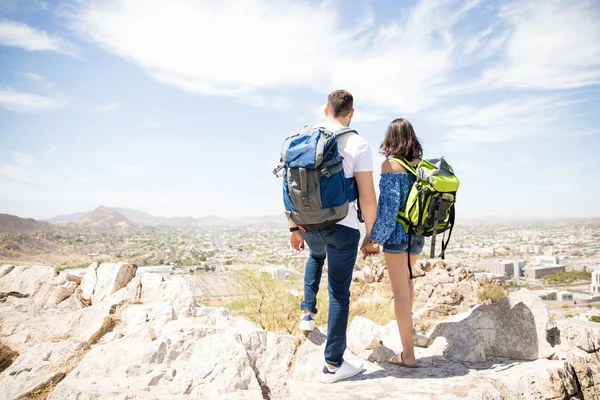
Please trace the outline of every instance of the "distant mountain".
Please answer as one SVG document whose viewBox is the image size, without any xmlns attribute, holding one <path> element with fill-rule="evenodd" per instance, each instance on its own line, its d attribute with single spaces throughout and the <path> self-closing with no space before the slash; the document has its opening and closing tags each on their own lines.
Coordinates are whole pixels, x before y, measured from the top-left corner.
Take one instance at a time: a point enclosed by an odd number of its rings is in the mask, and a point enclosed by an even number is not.
<svg viewBox="0 0 600 400">
<path fill-rule="evenodd" d="M 172 217 L 163 217 L 155 216 L 139 210 L 129 208 L 117 207 L 101 207 L 107 210 L 112 210 L 124 217 L 131 222 L 140 225 L 161 225 L 175 227 L 219 226 L 246 226 L 251 225 L 274 226 L 283 225 L 288 222 L 283 214 L 258 217 L 246 217 L 234 219 L 223 218 L 215 215 L 210 215 L 206 217 L 196 218 L 189 216 L 182 217 L 178 216 Z M 62 215 L 51 218 L 45 221 L 57 224 L 68 224 L 79 220 L 92 212 L 81 212 L 70 214 Z"/>
<path fill-rule="evenodd" d="M 0 214 L 0 232 L 20 233 L 41 232 L 54 232 L 59 230 L 60 228 L 47 222 L 39 221 L 29 218 L 22 218 L 8 214 Z"/>
<path fill-rule="evenodd" d="M 66 227 L 74 230 L 90 232 L 115 233 L 129 233 L 138 229 L 138 225 L 115 210 L 102 206 L 101 206 L 86 214 L 75 221 L 68 223 Z"/>
<path fill-rule="evenodd" d="M 161 217 L 156 217 L 147 213 L 142 211 L 129 208 L 115 207 L 108 207 L 111 209 L 121 214 L 130 220 L 136 223 L 144 225 L 149 224 L 155 224 L 157 220 Z"/>
<path fill-rule="evenodd" d="M 68 214 L 56 216 L 49 219 L 43 220 L 44 221 L 54 224 L 64 224 L 75 221 L 87 214 L 89 212 L 77 212 L 79 213 Z"/>
</svg>

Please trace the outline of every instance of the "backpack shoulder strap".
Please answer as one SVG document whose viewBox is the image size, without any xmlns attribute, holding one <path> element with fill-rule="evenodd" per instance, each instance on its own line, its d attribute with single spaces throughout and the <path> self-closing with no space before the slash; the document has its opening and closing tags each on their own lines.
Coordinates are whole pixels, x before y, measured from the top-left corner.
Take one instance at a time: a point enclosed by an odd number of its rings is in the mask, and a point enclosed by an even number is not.
<svg viewBox="0 0 600 400">
<path fill-rule="evenodd" d="M 358 135 L 358 132 L 352 128 L 346 127 L 334 133 L 338 137 L 342 135 L 350 133 L 354 133 Z"/>
<path fill-rule="evenodd" d="M 416 176 L 417 175 L 415 167 L 411 165 L 408 161 L 402 158 L 398 158 L 390 157 L 389 159 L 394 161 L 400 164 L 401 165 L 411 173 Z"/>
</svg>

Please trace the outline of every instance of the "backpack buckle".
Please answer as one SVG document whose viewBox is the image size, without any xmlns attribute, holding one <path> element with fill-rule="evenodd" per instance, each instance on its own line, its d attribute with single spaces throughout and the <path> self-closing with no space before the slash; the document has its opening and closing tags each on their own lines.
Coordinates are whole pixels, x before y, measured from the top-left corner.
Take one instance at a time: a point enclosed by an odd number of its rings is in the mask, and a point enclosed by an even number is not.
<svg viewBox="0 0 600 400">
<path fill-rule="evenodd" d="M 329 170 L 325 167 L 321 169 L 320 172 L 321 175 L 327 177 L 327 178 L 331 177 L 331 174 Z"/>
<path fill-rule="evenodd" d="M 276 167 L 273 171 L 273 174 L 278 178 L 280 177 L 280 173 L 285 167 L 285 165 L 284 164 L 280 164 L 280 165 Z"/>
</svg>

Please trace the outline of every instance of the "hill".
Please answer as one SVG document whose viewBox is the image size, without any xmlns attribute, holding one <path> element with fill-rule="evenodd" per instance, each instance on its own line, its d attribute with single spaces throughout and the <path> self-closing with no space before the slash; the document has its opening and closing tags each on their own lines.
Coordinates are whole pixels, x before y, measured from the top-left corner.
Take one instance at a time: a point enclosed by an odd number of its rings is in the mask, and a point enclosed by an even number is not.
<svg viewBox="0 0 600 400">
<path fill-rule="evenodd" d="M 59 230 L 58 226 L 53 225 L 48 222 L 38 221 L 31 218 L 20 218 L 20 217 L 8 214 L 0 214 L 0 232 L 20 233 L 41 232 L 53 232 Z"/>
<path fill-rule="evenodd" d="M 120 213 L 112 209 L 102 206 L 101 206 L 90 212 L 73 222 L 68 223 L 66 226 L 69 228 L 80 231 L 86 231 L 108 233 L 129 233 L 138 229 L 138 225 L 134 222 L 130 220 Z"/>
<path fill-rule="evenodd" d="M 196 218 L 189 216 L 183 216 L 165 217 L 155 216 L 139 210 L 129 208 L 117 207 L 102 207 L 106 209 L 114 211 L 134 223 L 140 225 L 161 225 L 175 227 L 219 226 L 247 226 L 251 225 L 270 226 L 285 225 L 287 222 L 283 214 L 258 217 L 246 217 L 234 219 L 224 218 L 214 215 L 210 215 L 206 217 Z M 51 218 L 45 221 L 57 224 L 66 224 L 78 221 L 78 220 L 92 212 L 80 212 L 71 214 L 61 215 Z"/>
</svg>

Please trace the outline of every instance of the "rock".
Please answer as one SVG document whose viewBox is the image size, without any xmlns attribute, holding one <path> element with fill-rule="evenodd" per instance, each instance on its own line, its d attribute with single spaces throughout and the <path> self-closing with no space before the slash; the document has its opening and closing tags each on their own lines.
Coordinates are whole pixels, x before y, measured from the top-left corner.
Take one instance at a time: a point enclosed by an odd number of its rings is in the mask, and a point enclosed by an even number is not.
<svg viewBox="0 0 600 400">
<path fill-rule="evenodd" d="M 367 358 L 368 361 L 374 363 L 386 363 L 397 353 L 389 348 L 380 344 L 379 346 L 375 346 L 372 350 L 371 354 Z"/>
<path fill-rule="evenodd" d="M 150 303 L 162 300 L 161 299 L 161 284 L 164 280 L 162 276 L 158 274 L 154 273 L 145 273 L 140 276 L 141 282 L 141 298 L 142 302 L 146 303 Z"/>
<path fill-rule="evenodd" d="M 6 275 L 11 272 L 14 268 L 14 266 L 9 264 L 5 264 L 0 266 L 0 278 Z"/>
<path fill-rule="evenodd" d="M 19 353 L 15 351 L 8 346 L 0 342 L 0 372 L 1 372 L 8 368 L 17 357 Z"/>
<path fill-rule="evenodd" d="M 304 342 L 299 347 L 296 354 L 296 362 L 292 368 L 292 379 L 297 380 L 305 380 L 316 381 L 318 378 L 324 364 L 324 347 L 326 340 L 326 335 L 322 333 L 318 328 L 309 333 Z"/>
<path fill-rule="evenodd" d="M 565 343 L 569 348 L 578 348 L 588 353 L 594 353 L 600 351 L 600 336 L 593 333 L 591 328 L 587 327 L 576 320 L 570 319 L 557 321 L 557 327 L 560 332 L 560 341 Z"/>
<path fill-rule="evenodd" d="M 168 322 L 180 318 L 185 318 L 191 316 L 194 303 L 193 294 L 186 281 L 180 277 L 174 277 L 166 281 L 160 283 L 157 290 L 158 296 L 153 296 L 149 295 L 145 297 L 142 293 L 142 299 L 143 303 L 146 307 L 146 312 L 148 315 L 148 320 L 151 321 L 156 332 L 159 332 L 162 327 Z M 231 324 L 230 320 L 226 318 L 226 323 Z M 142 282 L 142 291 L 144 290 Z"/>
<path fill-rule="evenodd" d="M 260 331 L 256 331 L 251 333 L 242 335 L 242 341 L 246 349 L 251 365 L 260 384 L 264 392 L 266 387 L 271 394 L 278 393 L 280 397 L 282 392 L 286 393 L 284 387 L 287 381 L 288 373 L 288 369 L 292 362 L 299 340 L 291 336 L 283 336 L 272 332 Z"/>
<path fill-rule="evenodd" d="M 510 295 L 509 297 L 490 305 L 482 305 L 469 312 L 458 315 L 451 319 L 438 324 L 429 335 L 429 345 L 433 345 L 438 338 L 445 337 L 447 345 L 443 352 L 444 356 L 455 360 L 473 362 L 483 362 L 492 357 L 499 357 L 520 360 L 531 360 L 550 357 L 554 352 L 546 337 L 548 326 L 548 312 L 542 301 L 530 291 L 524 289 Z"/>
<path fill-rule="evenodd" d="M 42 285 L 40 289 L 36 293 L 32 300 L 37 306 L 42 307 L 56 306 L 73 294 L 74 294 L 78 286 L 74 281 L 66 281 L 62 284 L 58 285 L 51 284 Z"/>
<path fill-rule="evenodd" d="M 94 348 L 83 358 L 79 364 L 64 380 L 59 383 L 51 395 L 49 399 L 74 399 L 83 397 L 88 398 L 108 398 L 115 393 L 126 393 L 133 398 L 215 398 L 263 399 L 262 392 L 251 365 L 246 349 L 234 332 L 207 327 L 190 317 L 169 322 L 165 325 L 159 338 L 155 341 L 126 338 L 117 339 Z"/>
<path fill-rule="evenodd" d="M 137 270 L 137 266 L 128 264 L 118 263 L 102 263 L 96 270 L 96 284 L 94 287 L 94 292 L 91 299 L 93 304 L 101 301 L 122 288 L 126 287 L 127 285 L 135 275 Z"/>
<path fill-rule="evenodd" d="M 61 370 L 60 366 L 75 356 L 77 352 L 81 350 L 82 344 L 73 340 L 56 343 L 41 343 L 34 346 L 24 353 L 20 355 L 14 363 L 0 375 L 0 398 L 6 399 L 29 398 L 32 393 L 45 387 L 61 379 L 65 375 Z"/>
<path fill-rule="evenodd" d="M 80 295 L 81 299 L 91 304 L 91 300 L 94 293 L 94 289 L 97 283 L 97 275 L 96 271 L 100 263 L 94 262 L 87 268 L 80 285 Z"/>
<path fill-rule="evenodd" d="M 16 292 L 21 294 L 30 296 L 33 295 L 41 284 L 52 279 L 57 275 L 57 271 L 53 268 L 48 266 L 37 266 L 27 267 L 19 266 L 11 269 L 7 268 L 4 269 L 10 271 L 0 278 L 0 292 Z"/>
<path fill-rule="evenodd" d="M 80 286 L 80 298 L 85 302 L 91 304 L 100 302 L 109 296 L 121 289 L 126 287 L 136 274 L 137 266 L 123 263 L 105 263 L 98 265 L 98 263 L 93 263 L 87 269 Z"/>
<path fill-rule="evenodd" d="M 355 317 L 349 327 L 347 333 L 347 348 L 358 354 L 365 350 L 371 349 L 378 345 L 381 339 L 383 332 L 383 327 L 366 318 L 360 317 Z"/>
<path fill-rule="evenodd" d="M 571 367 L 566 363 L 562 361 L 542 360 L 534 361 L 530 363 L 523 363 L 515 365 L 509 370 L 505 371 L 500 371 L 492 378 L 495 382 L 495 386 L 504 394 L 504 398 L 539 399 L 564 399 L 577 398 L 579 391 L 576 379 L 571 372 Z"/>
</svg>

